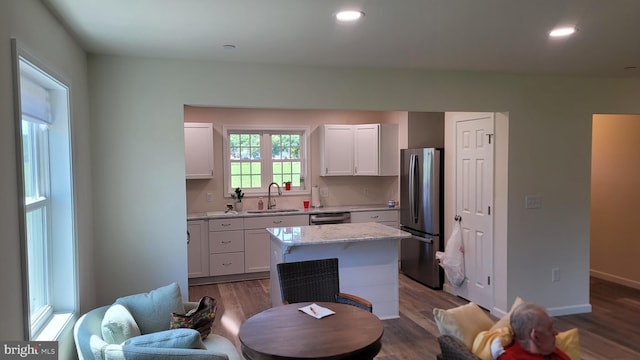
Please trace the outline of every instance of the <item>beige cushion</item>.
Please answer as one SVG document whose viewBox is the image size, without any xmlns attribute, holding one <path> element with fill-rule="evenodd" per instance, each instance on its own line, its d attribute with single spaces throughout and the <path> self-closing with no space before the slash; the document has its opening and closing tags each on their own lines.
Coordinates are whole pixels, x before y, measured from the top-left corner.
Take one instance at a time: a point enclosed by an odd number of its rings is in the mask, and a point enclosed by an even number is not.
<svg viewBox="0 0 640 360">
<path fill-rule="evenodd" d="M 523 299 L 517 296 L 509 312 L 499 320 L 492 326 L 490 330 L 495 330 L 506 327 L 510 327 L 510 318 L 511 314 L 517 306 L 525 302 L 524 301 Z"/>
<path fill-rule="evenodd" d="M 557 334 L 556 339 L 556 346 L 561 350 L 567 354 L 572 360 L 581 360 L 581 355 L 579 342 L 578 329 L 574 328 Z"/>
<path fill-rule="evenodd" d="M 479 306 L 472 302 L 452 309 L 446 310 L 434 308 L 433 313 L 435 321 L 441 335 L 450 335 L 458 339 L 463 343 L 471 350 L 476 335 L 482 331 L 489 330 L 493 324 L 491 318 Z"/>
<path fill-rule="evenodd" d="M 513 339 L 513 334 L 509 326 L 500 328 L 482 331 L 475 337 L 471 351 L 482 360 L 493 360 L 491 349 L 491 344 L 495 338 L 499 338 L 503 347 L 505 347 L 511 343 Z"/>
<path fill-rule="evenodd" d="M 102 320 L 101 327 L 103 339 L 110 344 L 120 344 L 129 339 L 141 335 L 140 330 L 133 317 L 126 307 L 120 304 L 114 304 L 108 308 Z"/>
</svg>

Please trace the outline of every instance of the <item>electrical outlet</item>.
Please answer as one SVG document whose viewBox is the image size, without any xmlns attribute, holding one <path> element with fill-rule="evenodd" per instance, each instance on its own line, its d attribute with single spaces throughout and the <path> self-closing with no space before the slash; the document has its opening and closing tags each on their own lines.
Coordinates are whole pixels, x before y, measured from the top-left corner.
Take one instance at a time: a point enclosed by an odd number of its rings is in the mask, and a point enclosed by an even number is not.
<svg viewBox="0 0 640 360">
<path fill-rule="evenodd" d="M 538 195 L 529 195 L 525 197 L 525 208 L 528 209 L 536 209 L 541 208 L 541 197 Z"/>
<path fill-rule="evenodd" d="M 552 277 L 551 281 L 554 282 L 558 282 L 560 279 L 560 273 L 559 268 L 552 268 Z"/>
<path fill-rule="evenodd" d="M 213 193 L 209 192 L 208 191 L 206 195 L 207 197 L 207 202 L 211 202 L 214 201 L 214 197 Z"/>
</svg>

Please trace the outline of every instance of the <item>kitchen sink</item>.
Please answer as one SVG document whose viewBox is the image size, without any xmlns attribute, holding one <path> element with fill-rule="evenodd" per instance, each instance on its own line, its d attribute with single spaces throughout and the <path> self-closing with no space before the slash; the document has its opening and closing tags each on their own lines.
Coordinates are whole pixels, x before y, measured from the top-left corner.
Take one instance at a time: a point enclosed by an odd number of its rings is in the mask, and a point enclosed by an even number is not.
<svg viewBox="0 0 640 360">
<path fill-rule="evenodd" d="M 300 209 L 269 209 L 265 210 L 248 210 L 247 213 L 255 214 L 268 213 L 282 213 L 295 212 L 299 212 L 302 210 Z"/>
<path fill-rule="evenodd" d="M 234 210 L 229 210 L 231 211 L 211 211 L 207 212 L 207 216 L 214 216 L 231 215 L 238 215 L 238 212 Z"/>
</svg>

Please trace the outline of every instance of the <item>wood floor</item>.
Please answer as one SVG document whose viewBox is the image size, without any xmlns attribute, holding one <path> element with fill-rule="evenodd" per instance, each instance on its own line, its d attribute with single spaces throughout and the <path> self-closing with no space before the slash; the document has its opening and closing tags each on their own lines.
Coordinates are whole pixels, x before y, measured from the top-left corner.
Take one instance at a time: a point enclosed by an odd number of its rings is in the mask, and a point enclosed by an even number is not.
<svg viewBox="0 0 640 360">
<path fill-rule="evenodd" d="M 591 277 L 591 297 L 592 313 L 557 317 L 556 328 L 561 331 L 575 327 L 579 328 L 579 335 L 583 360 L 609 359 L 640 359 L 640 291 Z M 466 303 L 466 301 L 441 291 L 433 291 L 400 274 L 400 319 L 384 320 L 384 332 L 382 349 L 376 359 L 381 360 L 420 359 L 434 359 L 439 352 L 437 341 L 438 331 L 433 319 L 432 311 L 434 307 L 446 309 Z M 206 294 L 218 299 L 218 314 L 212 331 L 226 337 L 234 342 L 239 350 L 240 346 L 237 335 L 238 329 L 243 321 L 255 314 L 271 307 L 269 293 L 269 279 L 210 285 L 193 286 L 189 288 L 189 300 L 196 301 Z"/>
</svg>

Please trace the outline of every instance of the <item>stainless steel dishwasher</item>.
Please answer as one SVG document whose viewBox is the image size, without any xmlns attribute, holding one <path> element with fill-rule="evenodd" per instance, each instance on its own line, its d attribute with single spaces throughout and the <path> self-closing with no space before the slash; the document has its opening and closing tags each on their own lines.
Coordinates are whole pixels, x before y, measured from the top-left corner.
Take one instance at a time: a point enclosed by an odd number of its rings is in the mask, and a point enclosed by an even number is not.
<svg viewBox="0 0 640 360">
<path fill-rule="evenodd" d="M 310 225 L 337 224 L 346 223 L 351 223 L 351 216 L 350 212 L 330 212 L 326 213 L 321 213 L 310 215 L 309 222 Z"/>
</svg>

